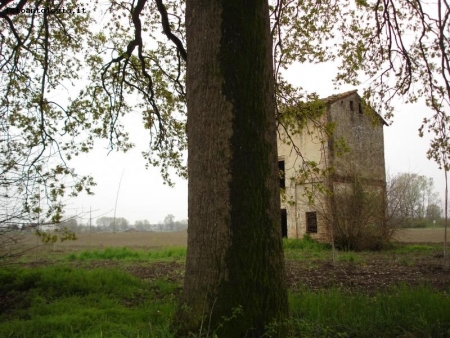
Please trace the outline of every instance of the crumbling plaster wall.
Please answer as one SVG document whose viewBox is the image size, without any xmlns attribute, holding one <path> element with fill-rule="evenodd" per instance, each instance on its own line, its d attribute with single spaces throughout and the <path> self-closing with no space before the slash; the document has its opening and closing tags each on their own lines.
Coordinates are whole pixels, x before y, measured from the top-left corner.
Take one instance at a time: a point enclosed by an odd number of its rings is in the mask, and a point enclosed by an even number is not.
<svg viewBox="0 0 450 338">
<path fill-rule="evenodd" d="M 365 110 L 360 100 L 359 96 L 355 93 L 332 103 L 329 107 L 328 114 L 328 119 L 334 123 L 336 127 L 333 137 L 329 139 L 330 159 L 330 163 L 333 167 L 334 171 L 331 177 L 333 192 L 336 197 L 341 189 L 353 189 L 355 181 L 358 178 L 368 192 L 379 191 L 377 194 L 370 193 L 375 198 L 381 199 L 372 202 L 380 207 L 375 209 L 372 219 L 377 222 L 383 222 L 385 215 L 386 189 L 386 182 L 383 128 L 384 122 L 382 118 L 370 111 Z M 343 139 L 349 151 L 338 157 L 337 145 L 339 139 Z"/>
<path fill-rule="evenodd" d="M 299 171 L 303 164 L 302 156 L 309 161 L 315 161 L 321 170 L 326 167 L 327 141 L 312 124 L 313 123 L 309 122 L 302 134 L 291 135 L 292 140 L 287 141 L 285 133 L 280 131 L 280 138 L 278 142 L 278 159 L 285 162 L 285 188 L 282 194 L 281 208 L 287 210 L 288 238 L 301 238 L 306 232 L 306 212 L 315 210 L 314 206 L 309 205 L 308 200 L 304 195 L 306 188 L 299 184 L 298 176 Z M 308 181 L 304 185 L 311 187 L 312 182 Z M 322 123 L 325 123 L 327 117 L 324 114 Z M 316 183 L 324 179 L 322 178 L 315 178 Z M 296 146 L 300 150 L 302 157 L 296 151 Z M 321 235 L 312 233 L 312 237 L 322 236 Z"/>
<path fill-rule="evenodd" d="M 334 179 L 337 181 L 345 181 L 349 178 L 354 177 L 355 174 L 364 179 L 370 180 L 371 184 L 377 184 L 385 185 L 385 170 L 384 148 L 383 129 L 383 122 L 379 116 L 363 110 L 359 96 L 355 93 L 331 104 L 328 110 L 329 118 L 335 125 L 335 131 L 333 137 L 329 140 L 330 158 L 330 163 L 334 168 Z M 338 157 L 338 147 L 339 139 L 343 139 L 349 151 Z M 351 102 L 353 102 L 353 112 L 351 109 Z"/>
</svg>

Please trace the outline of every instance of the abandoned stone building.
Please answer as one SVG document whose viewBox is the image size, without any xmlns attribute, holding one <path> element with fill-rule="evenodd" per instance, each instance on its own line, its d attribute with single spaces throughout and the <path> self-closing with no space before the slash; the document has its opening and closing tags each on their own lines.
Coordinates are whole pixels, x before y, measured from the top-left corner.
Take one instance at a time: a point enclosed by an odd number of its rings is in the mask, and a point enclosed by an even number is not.
<svg viewBox="0 0 450 338">
<path fill-rule="evenodd" d="M 385 204 L 386 185 L 383 128 L 386 122 L 369 107 L 364 105 L 356 90 L 354 90 L 326 98 L 321 100 L 323 113 L 314 121 L 306 121 L 303 127 L 298 129 L 296 133 L 287 136 L 286 129 L 278 129 L 278 157 L 280 173 L 280 186 L 282 190 L 281 213 L 283 237 L 294 238 L 302 238 L 305 233 L 318 240 L 327 242 L 331 241 L 331 231 L 332 217 L 326 217 L 331 214 L 333 200 L 331 196 L 337 196 L 340 192 L 350 190 L 356 179 L 364 182 L 364 186 L 377 190 L 381 199 L 380 204 Z M 385 207 L 378 209 L 380 219 L 384 219 Z M 326 132 L 321 128 L 317 128 L 317 124 L 327 125 L 330 129 Z"/>
</svg>

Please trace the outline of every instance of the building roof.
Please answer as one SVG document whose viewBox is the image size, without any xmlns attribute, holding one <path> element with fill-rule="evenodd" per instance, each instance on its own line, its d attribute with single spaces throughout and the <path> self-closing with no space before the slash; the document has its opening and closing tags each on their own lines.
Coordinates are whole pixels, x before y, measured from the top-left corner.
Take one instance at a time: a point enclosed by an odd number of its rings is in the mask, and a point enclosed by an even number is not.
<svg viewBox="0 0 450 338">
<path fill-rule="evenodd" d="M 357 90 L 352 90 L 346 92 L 332 95 L 323 99 L 326 103 L 333 103 L 348 96 L 356 93 L 357 95 Z"/>
<path fill-rule="evenodd" d="M 357 90 L 353 90 L 349 91 L 332 95 L 328 97 L 321 99 L 324 101 L 328 104 L 331 104 L 336 102 L 347 97 L 348 96 L 355 94 L 359 96 L 359 95 L 357 92 Z M 384 119 L 381 115 L 375 112 L 376 114 L 384 125 L 389 126 L 389 125 Z"/>
</svg>

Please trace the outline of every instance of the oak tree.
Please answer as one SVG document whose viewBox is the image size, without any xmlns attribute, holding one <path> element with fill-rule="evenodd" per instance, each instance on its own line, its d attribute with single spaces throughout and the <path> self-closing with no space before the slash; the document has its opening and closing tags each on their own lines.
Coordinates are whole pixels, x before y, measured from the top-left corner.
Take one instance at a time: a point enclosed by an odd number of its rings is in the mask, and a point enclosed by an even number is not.
<svg viewBox="0 0 450 338">
<path fill-rule="evenodd" d="M 187 68 L 189 211 L 188 244 L 184 290 L 180 312 L 182 327 L 187 331 L 199 329 L 202 320 L 214 329 L 219 328 L 220 336 L 262 336 L 268 324 L 281 322 L 287 318 L 287 298 L 279 215 L 280 205 L 279 198 L 275 118 L 275 102 L 268 3 L 263 0 L 241 1 L 222 0 L 205 5 L 201 1 L 192 0 L 186 3 L 187 44 L 189 52 Z M 233 310 L 241 308 L 241 312 L 227 324 L 222 317 L 233 317 Z M 209 34 L 201 34 L 206 29 Z"/>
</svg>

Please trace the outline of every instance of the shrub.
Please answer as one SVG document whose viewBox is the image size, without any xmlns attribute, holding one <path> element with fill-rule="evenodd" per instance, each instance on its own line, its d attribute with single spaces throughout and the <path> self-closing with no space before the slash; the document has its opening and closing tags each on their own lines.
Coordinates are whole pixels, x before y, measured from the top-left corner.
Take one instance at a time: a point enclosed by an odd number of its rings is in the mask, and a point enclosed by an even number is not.
<svg viewBox="0 0 450 338">
<path fill-rule="evenodd" d="M 335 246 L 340 249 L 345 250 L 379 250 L 383 248 L 386 242 L 390 240 L 395 230 L 387 223 L 385 218 L 384 191 L 382 187 L 375 187 L 364 185 L 359 178 L 355 178 L 354 182 L 342 185 L 334 191 L 331 204 L 331 214 L 327 217 L 332 225 L 334 237 Z"/>
</svg>

